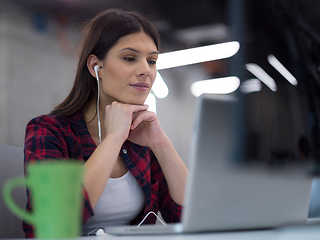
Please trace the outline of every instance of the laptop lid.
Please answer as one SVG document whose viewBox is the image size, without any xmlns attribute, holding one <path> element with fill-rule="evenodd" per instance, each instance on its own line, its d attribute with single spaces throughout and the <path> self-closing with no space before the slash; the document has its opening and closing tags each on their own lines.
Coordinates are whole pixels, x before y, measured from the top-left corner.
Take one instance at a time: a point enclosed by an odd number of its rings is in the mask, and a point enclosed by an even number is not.
<svg viewBox="0 0 320 240">
<path fill-rule="evenodd" d="M 276 227 L 288 224 L 304 224 L 307 218 L 312 177 L 307 174 L 308 165 L 293 164 L 288 165 L 278 161 L 279 166 L 275 167 L 267 160 L 263 160 L 263 155 L 252 159 L 248 156 L 249 150 L 257 145 L 248 146 L 250 141 L 246 124 L 246 120 L 253 115 L 242 112 L 243 99 L 231 96 L 202 95 L 198 100 L 196 110 L 196 118 L 189 163 L 190 173 L 186 195 L 182 222 L 184 231 L 189 232 L 220 230 L 232 230 L 265 228 Z"/>
</svg>

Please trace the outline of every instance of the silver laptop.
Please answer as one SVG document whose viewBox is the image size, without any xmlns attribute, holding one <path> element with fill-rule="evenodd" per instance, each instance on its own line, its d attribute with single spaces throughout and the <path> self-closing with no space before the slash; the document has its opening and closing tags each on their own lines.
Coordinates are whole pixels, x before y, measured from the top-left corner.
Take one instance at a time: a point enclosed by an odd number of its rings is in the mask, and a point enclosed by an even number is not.
<svg viewBox="0 0 320 240">
<path fill-rule="evenodd" d="M 288 143 L 274 140 L 274 134 L 284 134 L 280 132 L 273 132 L 273 129 L 263 129 L 259 132 L 253 131 L 261 137 L 249 133 L 254 129 L 256 115 L 243 108 L 244 102 L 236 97 L 228 96 L 217 97 L 210 95 L 203 95 L 197 100 L 194 133 L 192 140 L 189 164 L 189 174 L 181 223 L 162 225 L 143 225 L 139 227 L 133 226 L 105 227 L 105 232 L 109 234 L 121 235 L 134 234 L 147 234 L 186 233 L 216 231 L 264 229 L 296 224 L 305 224 L 308 216 L 309 201 L 312 181 L 312 176 L 307 174 L 313 164 L 304 163 L 300 164 L 300 155 L 290 156 L 292 152 Z"/>
</svg>

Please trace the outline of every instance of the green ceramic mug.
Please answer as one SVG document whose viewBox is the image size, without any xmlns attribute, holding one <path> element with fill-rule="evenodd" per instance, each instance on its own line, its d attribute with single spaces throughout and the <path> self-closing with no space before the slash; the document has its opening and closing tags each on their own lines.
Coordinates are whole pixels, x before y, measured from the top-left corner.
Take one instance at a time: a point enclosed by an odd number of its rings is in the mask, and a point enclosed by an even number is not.
<svg viewBox="0 0 320 240">
<path fill-rule="evenodd" d="M 34 226 L 35 232 L 35 237 L 40 238 L 74 238 L 79 236 L 81 232 L 81 210 L 82 188 L 83 163 L 70 161 L 64 162 L 52 162 L 29 164 L 27 178 L 19 177 L 8 180 L 4 185 L 3 192 L 5 202 L 12 212 Z M 11 191 L 18 186 L 26 186 L 30 192 L 33 211 L 27 212 L 16 204 L 12 198 Z"/>
</svg>

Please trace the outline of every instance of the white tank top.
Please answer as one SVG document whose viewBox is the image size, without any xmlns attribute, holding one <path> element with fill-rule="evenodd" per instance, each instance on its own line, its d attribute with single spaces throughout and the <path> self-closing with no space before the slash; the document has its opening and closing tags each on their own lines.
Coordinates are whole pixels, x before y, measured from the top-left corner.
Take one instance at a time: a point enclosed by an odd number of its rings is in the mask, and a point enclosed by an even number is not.
<svg viewBox="0 0 320 240">
<path fill-rule="evenodd" d="M 91 231 L 107 226 L 122 225 L 127 225 L 140 213 L 144 206 L 144 202 L 145 200 L 143 192 L 136 180 L 129 171 L 126 174 L 119 178 L 109 178 L 109 179 L 101 196 L 93 211 L 95 215 L 90 218 L 83 227 L 83 234 L 87 235 Z"/>
</svg>

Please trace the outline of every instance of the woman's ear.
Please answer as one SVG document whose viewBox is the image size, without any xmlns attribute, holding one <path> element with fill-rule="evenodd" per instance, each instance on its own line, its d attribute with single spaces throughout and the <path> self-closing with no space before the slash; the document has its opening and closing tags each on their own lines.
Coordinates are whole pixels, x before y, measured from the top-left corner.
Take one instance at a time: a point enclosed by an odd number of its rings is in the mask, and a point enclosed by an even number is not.
<svg viewBox="0 0 320 240">
<path fill-rule="evenodd" d="M 96 77 L 96 73 L 94 69 L 95 66 L 97 65 L 101 66 L 101 61 L 94 55 L 92 54 L 88 57 L 87 62 L 87 66 L 90 73 L 95 79 Z"/>
</svg>

